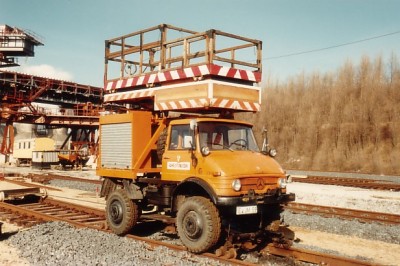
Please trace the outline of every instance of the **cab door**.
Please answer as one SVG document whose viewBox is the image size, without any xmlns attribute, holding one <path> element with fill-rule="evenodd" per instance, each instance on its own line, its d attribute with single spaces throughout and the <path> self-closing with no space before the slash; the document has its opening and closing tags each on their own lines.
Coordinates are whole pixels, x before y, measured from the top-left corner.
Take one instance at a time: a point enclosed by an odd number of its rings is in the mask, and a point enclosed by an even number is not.
<svg viewBox="0 0 400 266">
<path fill-rule="evenodd" d="M 191 132 L 188 124 L 186 125 L 172 125 L 169 132 L 167 141 L 165 151 L 162 158 L 162 175 L 161 179 L 168 181 L 181 181 L 185 179 L 194 175 L 195 171 L 195 166 L 192 162 L 192 150 L 195 146 L 195 141 Z"/>
</svg>

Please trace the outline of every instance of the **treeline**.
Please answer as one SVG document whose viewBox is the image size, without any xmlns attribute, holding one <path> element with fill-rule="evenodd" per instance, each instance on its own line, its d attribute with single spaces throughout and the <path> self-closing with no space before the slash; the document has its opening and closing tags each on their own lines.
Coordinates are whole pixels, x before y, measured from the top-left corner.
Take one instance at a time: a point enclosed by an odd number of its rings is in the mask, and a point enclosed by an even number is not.
<svg viewBox="0 0 400 266">
<path fill-rule="evenodd" d="M 263 90 L 262 111 L 255 116 L 247 114 L 240 117 L 253 122 L 256 126 L 256 132 L 260 132 L 263 126 L 267 127 L 270 144 L 277 148 L 278 152 L 277 158 L 284 167 L 288 169 L 321 170 L 326 171 L 344 171 L 385 174 L 400 174 L 400 68 L 397 56 L 393 55 L 386 63 L 381 57 L 372 60 L 366 56 L 356 65 L 349 61 L 334 73 L 302 75 L 297 76 L 284 83 L 270 80 Z M 258 135 L 259 141 L 262 136 Z"/>
</svg>

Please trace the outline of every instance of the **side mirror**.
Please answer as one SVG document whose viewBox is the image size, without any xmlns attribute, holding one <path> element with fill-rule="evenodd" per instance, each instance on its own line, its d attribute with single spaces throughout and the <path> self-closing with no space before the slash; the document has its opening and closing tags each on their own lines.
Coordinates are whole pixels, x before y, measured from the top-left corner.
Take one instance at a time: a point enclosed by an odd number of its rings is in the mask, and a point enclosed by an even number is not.
<svg viewBox="0 0 400 266">
<path fill-rule="evenodd" d="M 186 141 L 189 141 L 191 148 L 192 152 L 195 148 L 195 146 L 193 142 L 195 139 L 195 130 L 197 126 L 197 121 L 194 119 L 193 118 L 190 122 L 189 126 L 190 128 L 191 135 L 191 139 Z"/>
<path fill-rule="evenodd" d="M 262 153 L 267 154 L 268 154 L 268 148 L 269 146 L 267 134 L 267 129 L 264 127 L 263 126 L 262 133 L 263 139 L 262 150 L 261 148 Z"/>
<path fill-rule="evenodd" d="M 277 154 L 277 150 L 271 147 L 270 146 L 268 140 L 268 132 L 266 128 L 264 126 L 262 130 L 263 142 L 261 152 L 266 155 L 269 155 L 271 157 L 275 157 Z"/>
</svg>

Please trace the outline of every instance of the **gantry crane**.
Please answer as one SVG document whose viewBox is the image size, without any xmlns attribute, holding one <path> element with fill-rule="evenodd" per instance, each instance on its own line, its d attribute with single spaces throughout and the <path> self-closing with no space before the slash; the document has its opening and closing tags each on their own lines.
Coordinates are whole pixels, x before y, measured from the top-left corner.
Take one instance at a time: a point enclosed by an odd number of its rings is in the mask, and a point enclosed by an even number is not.
<svg viewBox="0 0 400 266">
<path fill-rule="evenodd" d="M 17 57 L 30 57 L 34 56 L 34 50 L 35 46 L 39 46 L 43 45 L 40 37 L 36 34 L 32 32 L 27 30 L 23 30 L 16 27 L 12 27 L 7 25 L 0 25 L 0 67 L 5 67 L 18 66 Z"/>
<path fill-rule="evenodd" d="M 13 123 L 25 123 L 39 125 L 49 128 L 63 127 L 68 128 L 70 132 L 63 146 L 70 140 L 77 150 L 84 142 L 94 151 L 96 143 L 95 132 L 98 127 L 98 113 L 104 110 L 103 101 L 103 92 L 102 88 L 61 80 L 20 73 L 7 70 L 0 70 L 0 122 L 5 124 L 2 141 L 0 147 L 0 153 L 6 155 L 13 153 L 14 130 Z M 38 35 L 28 31 L 6 25 L 0 25 L 0 67 L 7 67 L 18 66 L 17 57 L 29 57 L 34 56 L 34 48 L 43 44 Z M 59 108 L 47 109 L 38 105 L 38 103 L 42 103 L 55 105 Z"/>
</svg>

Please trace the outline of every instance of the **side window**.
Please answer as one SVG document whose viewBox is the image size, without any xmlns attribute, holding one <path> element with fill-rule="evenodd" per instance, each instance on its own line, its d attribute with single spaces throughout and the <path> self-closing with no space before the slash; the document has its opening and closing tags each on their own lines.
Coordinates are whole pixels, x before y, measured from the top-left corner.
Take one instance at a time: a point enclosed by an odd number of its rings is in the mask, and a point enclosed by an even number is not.
<svg viewBox="0 0 400 266">
<path fill-rule="evenodd" d="M 171 132 L 169 145 L 169 149 L 177 149 L 178 147 L 178 142 L 179 134 L 178 136 L 179 132 L 178 129 L 174 126 L 173 128 L 172 126 Z"/>
<path fill-rule="evenodd" d="M 187 149 L 191 148 L 193 142 L 192 137 L 190 133 L 189 125 L 176 125 L 171 127 L 171 132 L 169 146 L 170 151 L 171 150 L 182 149 Z"/>
</svg>

